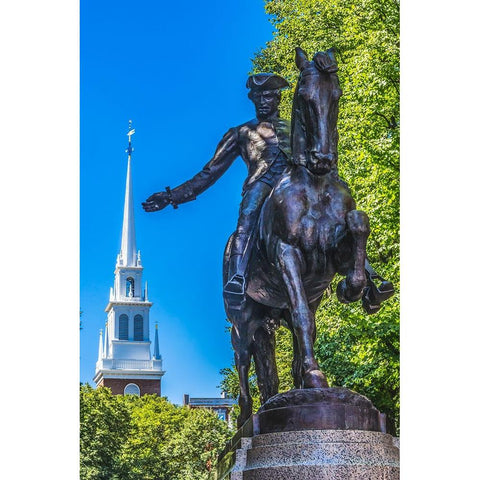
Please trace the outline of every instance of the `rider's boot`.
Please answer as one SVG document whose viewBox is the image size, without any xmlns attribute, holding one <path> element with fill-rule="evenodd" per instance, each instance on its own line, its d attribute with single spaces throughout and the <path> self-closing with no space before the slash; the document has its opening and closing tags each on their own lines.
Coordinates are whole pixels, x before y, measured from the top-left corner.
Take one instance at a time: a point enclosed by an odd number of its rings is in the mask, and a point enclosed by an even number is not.
<svg viewBox="0 0 480 480">
<path fill-rule="evenodd" d="M 364 291 L 362 302 L 363 309 L 369 314 L 377 313 L 381 307 L 381 303 L 391 297 L 394 292 L 393 284 L 380 276 L 373 268 L 366 259 L 365 265 L 365 269 L 367 277 L 367 285 Z M 380 282 L 377 286 L 376 280 Z"/>
<path fill-rule="evenodd" d="M 240 266 L 242 259 L 242 255 L 236 254 L 230 257 L 229 263 L 228 276 L 229 280 L 227 282 L 224 287 L 224 292 L 237 295 L 244 295 L 245 291 L 245 278 L 241 272 Z"/>
<path fill-rule="evenodd" d="M 249 238 L 249 234 L 245 232 L 239 232 L 237 231 L 234 236 L 229 263 L 227 282 L 224 286 L 224 292 L 228 294 L 233 294 L 235 299 L 239 299 L 245 295 L 245 266 L 244 264 L 245 256 L 250 249 Z"/>
</svg>

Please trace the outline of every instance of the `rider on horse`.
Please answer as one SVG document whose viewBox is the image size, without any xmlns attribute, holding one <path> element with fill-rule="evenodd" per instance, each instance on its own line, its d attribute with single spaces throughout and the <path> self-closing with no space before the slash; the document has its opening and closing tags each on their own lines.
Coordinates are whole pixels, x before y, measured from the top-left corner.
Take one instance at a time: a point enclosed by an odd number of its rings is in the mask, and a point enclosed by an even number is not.
<svg viewBox="0 0 480 480">
<path fill-rule="evenodd" d="M 152 212 L 160 210 L 171 204 L 175 208 L 180 204 L 195 200 L 197 196 L 214 184 L 227 170 L 238 156 L 242 157 L 248 168 L 248 174 L 243 186 L 242 197 L 236 231 L 233 235 L 229 259 L 227 280 L 223 292 L 238 304 L 245 296 L 245 273 L 252 245 L 253 235 L 263 203 L 283 173 L 291 156 L 290 131 L 290 122 L 280 118 L 278 109 L 281 97 L 281 90 L 288 86 L 288 82 L 277 74 L 261 73 L 249 76 L 246 86 L 250 89 L 248 96 L 255 106 L 256 118 L 228 130 L 218 145 L 213 157 L 198 174 L 175 188 L 153 194 L 142 204 L 145 211 Z M 377 274 L 366 261 L 366 270 L 369 281 L 363 301 L 364 308 L 369 313 L 375 313 L 380 307 L 380 303 L 393 293 L 392 285 Z M 379 288 L 372 282 L 377 278 L 382 282 Z"/>
</svg>

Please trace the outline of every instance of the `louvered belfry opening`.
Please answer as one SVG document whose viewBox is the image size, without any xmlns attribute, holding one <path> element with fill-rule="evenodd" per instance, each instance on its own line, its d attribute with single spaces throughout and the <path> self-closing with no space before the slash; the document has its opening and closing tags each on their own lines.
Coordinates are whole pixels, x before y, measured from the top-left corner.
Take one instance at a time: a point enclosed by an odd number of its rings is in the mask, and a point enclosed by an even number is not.
<svg viewBox="0 0 480 480">
<path fill-rule="evenodd" d="M 128 317 L 126 314 L 122 314 L 119 318 L 119 337 L 118 335 L 119 340 L 128 340 Z"/>
<path fill-rule="evenodd" d="M 134 320 L 134 341 L 143 341 L 143 317 L 140 315 L 135 315 Z"/>
</svg>

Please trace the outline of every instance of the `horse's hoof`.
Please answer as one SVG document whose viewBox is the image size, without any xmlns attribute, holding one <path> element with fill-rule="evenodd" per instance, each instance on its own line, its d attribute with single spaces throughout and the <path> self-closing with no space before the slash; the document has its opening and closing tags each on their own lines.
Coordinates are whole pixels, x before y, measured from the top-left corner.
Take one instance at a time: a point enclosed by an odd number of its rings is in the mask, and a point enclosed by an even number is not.
<svg viewBox="0 0 480 480">
<path fill-rule="evenodd" d="M 237 430 L 239 430 L 250 417 L 252 415 L 248 415 L 248 416 L 240 414 L 240 415 L 237 419 Z"/>
<path fill-rule="evenodd" d="M 326 376 L 321 371 L 317 369 L 318 370 L 312 370 L 308 372 L 304 376 L 304 388 L 328 388 L 328 384 Z"/>
<path fill-rule="evenodd" d="M 245 398 L 241 396 L 239 398 L 238 405 L 240 408 L 240 413 L 237 419 L 237 428 L 240 429 L 243 424 L 247 421 L 252 414 L 252 400 L 250 396 Z"/>
<path fill-rule="evenodd" d="M 353 285 L 348 285 L 346 279 L 342 279 L 337 286 L 336 292 L 338 300 L 342 303 L 351 303 L 359 300 L 362 296 L 365 285 L 365 282 L 360 282 L 358 286 Z"/>
</svg>

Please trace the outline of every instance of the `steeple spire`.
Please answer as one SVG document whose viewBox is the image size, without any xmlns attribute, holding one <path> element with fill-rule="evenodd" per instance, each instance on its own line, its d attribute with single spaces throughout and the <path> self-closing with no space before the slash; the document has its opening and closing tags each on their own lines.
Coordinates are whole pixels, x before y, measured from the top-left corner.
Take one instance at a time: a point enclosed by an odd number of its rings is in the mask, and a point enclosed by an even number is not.
<svg viewBox="0 0 480 480">
<path fill-rule="evenodd" d="M 120 256 L 122 266 L 137 266 L 137 258 L 135 232 L 133 202 L 133 194 L 131 176 L 131 155 L 133 151 L 131 140 L 131 136 L 135 133 L 135 129 L 132 128 L 132 123 L 130 119 L 129 124 L 129 130 L 127 134 L 129 139 L 128 146 L 126 153 L 128 153 L 128 160 L 126 184 L 125 194 L 124 211 L 122 235 L 122 240 Z"/>
</svg>

